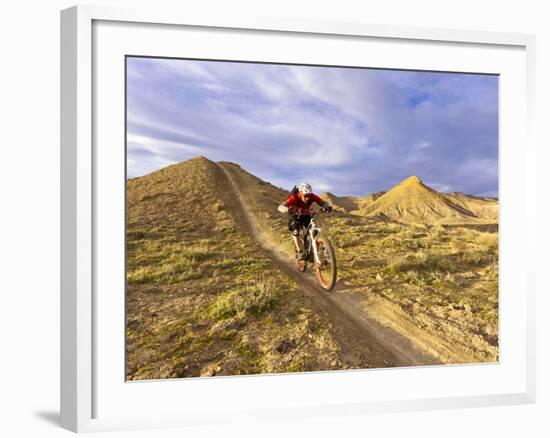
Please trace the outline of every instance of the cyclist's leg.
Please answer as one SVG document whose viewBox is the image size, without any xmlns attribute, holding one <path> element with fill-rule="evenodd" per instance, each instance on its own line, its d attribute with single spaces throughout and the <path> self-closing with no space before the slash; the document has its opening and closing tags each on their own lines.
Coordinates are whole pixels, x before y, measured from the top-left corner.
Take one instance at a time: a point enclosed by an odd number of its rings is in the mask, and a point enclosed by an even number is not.
<svg viewBox="0 0 550 438">
<path fill-rule="evenodd" d="M 311 216 L 302 216 L 300 219 L 300 225 L 304 231 L 308 229 L 307 228 L 309 225 L 311 220 Z M 305 254 L 305 250 L 303 254 L 303 258 L 304 260 L 307 258 L 312 257 L 312 254 Z M 307 236 L 304 237 L 307 239 Z"/>
<path fill-rule="evenodd" d="M 292 235 L 292 239 L 295 246 L 296 251 L 301 253 L 302 252 L 301 243 L 299 237 L 293 234 Z"/>
<path fill-rule="evenodd" d="M 303 252 L 302 251 L 302 246 L 299 237 L 300 224 L 299 221 L 297 221 L 291 216 L 290 215 L 289 220 L 288 228 L 291 233 L 293 242 L 296 250 L 299 253 Z"/>
</svg>

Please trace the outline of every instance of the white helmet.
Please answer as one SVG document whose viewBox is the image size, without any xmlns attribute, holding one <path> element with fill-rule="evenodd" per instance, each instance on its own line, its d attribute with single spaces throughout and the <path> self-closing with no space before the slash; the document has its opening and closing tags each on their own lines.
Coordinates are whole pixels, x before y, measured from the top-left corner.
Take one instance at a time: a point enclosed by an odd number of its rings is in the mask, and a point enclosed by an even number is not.
<svg viewBox="0 0 550 438">
<path fill-rule="evenodd" d="M 297 187 L 298 191 L 304 195 L 311 194 L 312 192 L 312 188 L 310 184 L 306 182 L 301 182 Z"/>
</svg>

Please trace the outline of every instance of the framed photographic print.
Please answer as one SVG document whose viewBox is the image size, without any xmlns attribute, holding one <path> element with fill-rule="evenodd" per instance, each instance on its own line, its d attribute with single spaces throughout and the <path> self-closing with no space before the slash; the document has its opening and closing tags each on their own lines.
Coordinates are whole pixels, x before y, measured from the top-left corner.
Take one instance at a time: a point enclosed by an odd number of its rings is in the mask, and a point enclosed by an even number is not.
<svg viewBox="0 0 550 438">
<path fill-rule="evenodd" d="M 77 431 L 215 423 L 256 418 L 312 416 L 533 402 L 534 398 L 534 323 L 531 248 L 535 240 L 535 219 L 529 205 L 534 195 L 534 148 L 530 126 L 533 108 L 533 36 L 289 20 L 231 20 L 149 11 L 141 12 L 77 6 L 62 12 L 62 427 Z"/>
</svg>

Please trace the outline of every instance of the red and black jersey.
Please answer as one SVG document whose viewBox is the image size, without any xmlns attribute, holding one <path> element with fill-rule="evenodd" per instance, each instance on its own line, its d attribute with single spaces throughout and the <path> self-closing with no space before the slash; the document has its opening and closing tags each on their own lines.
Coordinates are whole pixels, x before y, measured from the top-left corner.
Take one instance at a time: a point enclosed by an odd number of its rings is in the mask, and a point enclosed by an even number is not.
<svg viewBox="0 0 550 438">
<path fill-rule="evenodd" d="M 290 196 L 282 203 L 288 207 L 292 207 L 297 210 L 301 211 L 302 215 L 308 215 L 310 212 L 310 207 L 314 202 L 321 206 L 323 206 L 325 203 L 321 198 L 316 195 L 312 193 L 308 196 L 308 198 L 305 202 L 299 197 L 297 193 Z"/>
</svg>

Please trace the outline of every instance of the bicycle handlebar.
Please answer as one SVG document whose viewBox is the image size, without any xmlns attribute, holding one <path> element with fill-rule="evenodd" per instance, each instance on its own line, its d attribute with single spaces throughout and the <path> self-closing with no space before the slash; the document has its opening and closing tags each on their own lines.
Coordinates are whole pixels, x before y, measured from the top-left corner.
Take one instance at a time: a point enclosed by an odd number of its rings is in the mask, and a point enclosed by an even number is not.
<svg viewBox="0 0 550 438">
<path fill-rule="evenodd" d="M 289 207 L 289 212 L 290 212 L 294 215 L 299 216 L 308 215 L 312 217 L 318 214 L 324 213 L 328 213 L 329 212 L 322 209 L 314 209 L 316 210 L 311 209 L 306 213 L 305 214 L 303 209 L 297 209 L 293 207 Z"/>
</svg>

